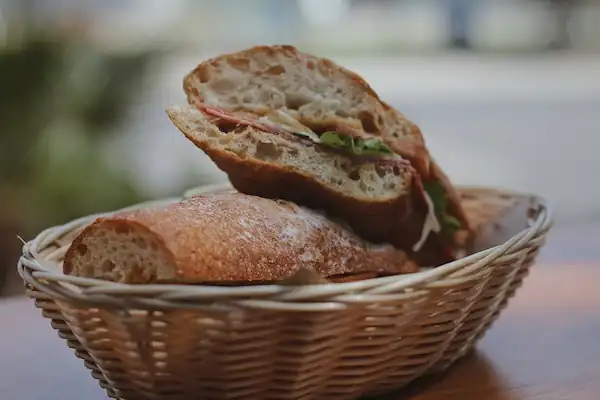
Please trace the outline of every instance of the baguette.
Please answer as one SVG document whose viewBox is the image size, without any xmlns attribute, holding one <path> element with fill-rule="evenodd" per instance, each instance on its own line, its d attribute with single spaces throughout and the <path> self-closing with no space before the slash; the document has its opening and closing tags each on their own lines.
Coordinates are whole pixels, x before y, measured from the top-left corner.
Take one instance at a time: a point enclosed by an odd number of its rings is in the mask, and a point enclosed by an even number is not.
<svg viewBox="0 0 600 400">
<path fill-rule="evenodd" d="M 64 274 L 134 284 L 155 283 L 247 283 L 282 280 L 292 276 L 302 269 L 314 271 L 322 277 L 340 280 L 350 275 L 367 276 L 409 273 L 418 271 L 418 267 L 405 253 L 390 246 L 373 245 L 361 239 L 341 225 L 328 219 L 322 214 L 286 201 L 268 199 L 237 193 L 216 193 L 204 196 L 198 196 L 173 204 L 119 213 L 97 219 L 76 237 L 65 255 Z"/>
</svg>

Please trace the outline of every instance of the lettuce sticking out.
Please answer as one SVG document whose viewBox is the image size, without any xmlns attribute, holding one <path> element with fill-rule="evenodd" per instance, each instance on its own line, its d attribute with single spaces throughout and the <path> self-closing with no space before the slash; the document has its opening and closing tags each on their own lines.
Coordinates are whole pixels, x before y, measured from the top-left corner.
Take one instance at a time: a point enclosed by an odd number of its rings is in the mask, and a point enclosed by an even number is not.
<svg viewBox="0 0 600 400">
<path fill-rule="evenodd" d="M 436 216 L 442 227 L 442 231 L 449 236 L 452 236 L 461 226 L 460 221 L 447 213 L 448 201 L 444 189 L 439 182 L 428 181 L 423 183 L 424 189 L 430 197 L 433 204 Z"/>
<path fill-rule="evenodd" d="M 366 139 L 358 138 L 354 138 L 335 131 L 329 131 L 322 134 L 317 142 L 313 137 L 301 132 L 295 132 L 296 135 L 309 138 L 315 142 L 327 147 L 341 150 L 350 154 L 360 156 L 381 156 L 394 154 L 392 150 L 380 140 L 376 138 L 370 138 Z"/>
</svg>

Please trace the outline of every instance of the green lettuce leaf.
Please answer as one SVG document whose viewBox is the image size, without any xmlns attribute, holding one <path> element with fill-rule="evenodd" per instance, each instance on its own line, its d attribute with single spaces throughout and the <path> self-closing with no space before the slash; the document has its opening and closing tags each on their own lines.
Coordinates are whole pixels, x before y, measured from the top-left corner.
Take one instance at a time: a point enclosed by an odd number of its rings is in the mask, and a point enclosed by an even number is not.
<svg viewBox="0 0 600 400">
<path fill-rule="evenodd" d="M 459 220 L 447 213 L 448 204 L 446 194 L 444 189 L 439 182 L 429 181 L 423 183 L 424 189 L 429 196 L 433 204 L 436 216 L 442 227 L 442 231 L 449 236 L 452 236 L 455 232 L 461 228 L 461 224 Z"/>
<path fill-rule="evenodd" d="M 333 131 L 329 131 L 324 133 L 320 136 L 319 143 L 325 146 L 345 151 L 353 155 L 378 156 L 393 154 L 392 150 L 380 140 L 376 138 L 363 139 L 359 138 L 355 138 Z"/>
<path fill-rule="evenodd" d="M 444 214 L 444 220 L 443 218 L 445 228 L 447 233 L 450 235 L 454 234 L 457 231 L 461 228 L 461 224 L 459 220 L 456 218 L 450 215 L 446 214 Z"/>
</svg>

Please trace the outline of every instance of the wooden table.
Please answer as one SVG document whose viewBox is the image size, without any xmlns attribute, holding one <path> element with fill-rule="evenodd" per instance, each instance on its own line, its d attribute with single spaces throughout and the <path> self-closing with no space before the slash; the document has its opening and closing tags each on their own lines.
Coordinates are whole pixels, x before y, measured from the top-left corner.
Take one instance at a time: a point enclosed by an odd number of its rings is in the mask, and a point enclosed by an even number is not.
<svg viewBox="0 0 600 400">
<path fill-rule="evenodd" d="M 444 374 L 415 383 L 387 399 L 434 400 L 600 400 L 600 255 L 600 225 L 567 229 L 556 229 L 542 255 L 521 290 L 497 323 L 479 344 L 477 350 L 459 362 Z M 81 363 L 58 337 L 28 299 L 18 297 L 0 302 L 0 398 L 8 400 L 41 400 L 50 399 L 73 400 L 105 400 L 106 396 L 91 377 Z M 577 239 L 582 235 L 588 238 L 582 242 Z"/>
</svg>

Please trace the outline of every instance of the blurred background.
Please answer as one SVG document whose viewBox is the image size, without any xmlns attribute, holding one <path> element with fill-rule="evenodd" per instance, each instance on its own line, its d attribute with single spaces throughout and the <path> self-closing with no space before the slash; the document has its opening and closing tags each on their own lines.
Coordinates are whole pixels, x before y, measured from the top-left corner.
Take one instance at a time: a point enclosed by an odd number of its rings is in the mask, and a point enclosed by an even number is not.
<svg viewBox="0 0 600 400">
<path fill-rule="evenodd" d="M 205 58 L 256 44 L 286 43 L 332 59 L 364 76 L 384 99 L 420 125 L 433 155 L 457 183 L 490 185 L 536 192 L 555 202 L 559 225 L 600 219 L 600 158 L 600 1 L 570 0 L 106 0 L 0 0 L 0 296 L 22 291 L 14 269 L 21 247 L 16 235 L 29 239 L 42 229 L 90 213 L 114 209 L 143 200 L 179 194 L 188 187 L 224 180 L 224 175 L 178 133 L 165 116 L 165 106 L 185 102 L 181 86 L 182 76 Z"/>
</svg>

